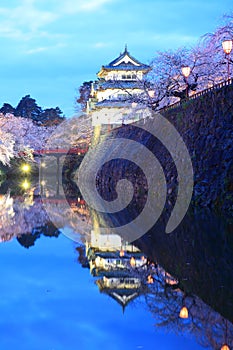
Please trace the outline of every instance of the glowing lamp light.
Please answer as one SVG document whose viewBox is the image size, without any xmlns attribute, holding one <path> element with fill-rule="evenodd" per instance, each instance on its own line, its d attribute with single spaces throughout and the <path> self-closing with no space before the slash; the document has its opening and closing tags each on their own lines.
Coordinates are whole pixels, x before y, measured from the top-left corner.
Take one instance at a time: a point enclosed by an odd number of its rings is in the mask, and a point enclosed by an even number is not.
<svg viewBox="0 0 233 350">
<path fill-rule="evenodd" d="M 152 276 L 150 274 L 147 278 L 147 283 L 149 284 L 153 284 L 154 282 L 154 280 Z"/>
<path fill-rule="evenodd" d="M 183 66 L 181 70 L 184 77 L 187 78 L 189 77 L 191 70 L 192 69 L 188 66 Z"/>
<path fill-rule="evenodd" d="M 30 183 L 28 180 L 24 180 L 21 185 L 21 186 L 24 190 L 28 190 L 29 189 L 31 184 Z"/>
<path fill-rule="evenodd" d="M 120 255 L 119 253 L 120 257 L 122 257 L 124 256 L 124 250 L 120 250 Z"/>
<path fill-rule="evenodd" d="M 179 316 L 179 317 L 183 319 L 187 319 L 188 317 L 188 310 L 186 306 L 183 306 L 180 311 Z"/>
<path fill-rule="evenodd" d="M 226 344 L 224 344 L 221 348 L 221 350 L 230 350 L 229 346 Z"/>
<path fill-rule="evenodd" d="M 222 42 L 223 51 L 224 51 L 228 56 L 232 50 L 232 40 L 226 40 Z"/>
<path fill-rule="evenodd" d="M 155 93 L 153 90 L 149 91 L 148 93 L 151 98 L 154 97 Z"/>
<path fill-rule="evenodd" d="M 136 261 L 134 257 L 131 257 L 130 260 L 130 265 L 133 267 L 137 266 L 136 265 Z"/>
<path fill-rule="evenodd" d="M 21 170 L 25 173 L 29 173 L 31 169 L 31 168 L 29 164 L 24 164 L 21 166 Z"/>
</svg>

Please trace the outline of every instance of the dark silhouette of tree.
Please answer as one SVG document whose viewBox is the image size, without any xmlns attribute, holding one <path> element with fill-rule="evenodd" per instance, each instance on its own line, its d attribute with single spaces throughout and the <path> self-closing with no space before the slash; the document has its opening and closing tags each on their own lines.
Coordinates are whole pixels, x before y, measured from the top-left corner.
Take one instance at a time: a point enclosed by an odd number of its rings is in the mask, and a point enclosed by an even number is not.
<svg viewBox="0 0 233 350">
<path fill-rule="evenodd" d="M 64 117 L 62 112 L 59 107 L 55 107 L 57 108 L 48 108 L 44 110 L 40 117 L 40 121 L 42 125 L 50 126 L 52 125 L 56 125 L 60 123 L 64 120 Z"/>
<path fill-rule="evenodd" d="M 2 114 L 10 113 L 18 117 L 21 117 L 31 119 L 38 125 L 47 126 L 57 125 L 63 121 L 65 117 L 64 117 L 63 113 L 59 107 L 52 108 L 48 108 L 44 110 L 38 105 L 35 99 L 31 98 L 31 95 L 26 95 L 21 99 L 16 108 L 12 107 L 9 103 L 4 103 L 0 111 Z"/>
<path fill-rule="evenodd" d="M 91 89 L 92 81 L 87 81 L 89 82 L 84 82 L 79 88 L 79 96 L 76 100 L 77 103 L 81 105 L 81 108 L 83 112 L 86 108 L 86 104 L 89 98 L 91 93 Z"/>
<path fill-rule="evenodd" d="M 47 237 L 58 237 L 60 233 L 59 229 L 58 229 L 51 223 L 47 223 L 45 226 L 39 227 L 34 228 L 32 231 L 21 235 L 17 237 L 17 241 L 23 246 L 26 248 L 31 248 L 29 247 L 34 246 L 36 240 L 38 239 L 43 235 Z"/>
<path fill-rule="evenodd" d="M 40 233 L 36 232 L 35 234 L 33 233 L 27 233 L 22 235 L 18 237 L 17 236 L 17 240 L 20 244 L 21 245 L 25 247 L 26 248 L 31 248 L 29 247 L 34 246 L 36 240 L 40 237 Z"/>
<path fill-rule="evenodd" d="M 21 99 L 17 106 L 15 110 L 15 114 L 16 116 L 20 116 L 25 118 L 29 118 L 35 120 L 35 121 L 39 121 L 42 113 L 42 108 L 37 105 L 36 100 L 30 97 L 30 95 L 27 95 Z"/>
<path fill-rule="evenodd" d="M 8 103 L 4 103 L 0 110 L 0 113 L 3 113 L 4 115 L 8 113 L 13 114 L 15 113 L 15 109 L 12 105 Z"/>
<path fill-rule="evenodd" d="M 87 257 L 86 256 L 85 250 L 85 246 L 81 245 L 77 247 L 76 250 L 77 251 L 79 255 L 78 257 L 78 261 L 82 266 L 84 268 L 89 268 L 89 262 Z"/>
</svg>

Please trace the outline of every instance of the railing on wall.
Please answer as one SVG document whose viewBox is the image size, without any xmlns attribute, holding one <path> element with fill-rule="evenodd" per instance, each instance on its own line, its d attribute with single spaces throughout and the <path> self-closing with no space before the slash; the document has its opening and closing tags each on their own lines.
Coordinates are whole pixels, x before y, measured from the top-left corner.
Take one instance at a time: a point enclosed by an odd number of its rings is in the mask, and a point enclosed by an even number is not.
<svg viewBox="0 0 233 350">
<path fill-rule="evenodd" d="M 181 100 L 173 104 L 167 106 L 161 109 L 160 111 L 165 111 L 178 107 L 183 103 L 181 102 L 185 102 L 189 100 L 193 100 L 200 97 L 205 95 L 211 91 L 217 90 L 225 86 L 233 85 L 233 78 L 227 80 L 214 85 L 211 87 L 196 93 L 190 96 L 186 99 L 185 100 Z"/>
</svg>

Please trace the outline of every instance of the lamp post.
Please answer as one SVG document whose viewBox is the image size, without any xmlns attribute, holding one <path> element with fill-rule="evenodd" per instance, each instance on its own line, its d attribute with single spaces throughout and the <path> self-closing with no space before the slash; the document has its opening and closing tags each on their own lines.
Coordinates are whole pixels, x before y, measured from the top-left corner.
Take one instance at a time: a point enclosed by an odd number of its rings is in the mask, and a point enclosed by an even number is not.
<svg viewBox="0 0 233 350">
<path fill-rule="evenodd" d="M 229 346 L 226 344 L 224 344 L 221 348 L 221 350 L 230 350 Z"/>
<path fill-rule="evenodd" d="M 224 40 L 222 43 L 222 47 L 225 54 L 226 54 L 227 60 L 227 71 L 228 81 L 230 77 L 230 60 L 229 56 L 232 50 L 232 40 Z"/>
<path fill-rule="evenodd" d="M 188 66 L 183 66 L 181 69 L 183 75 L 185 79 L 186 85 L 186 98 L 188 98 L 188 78 L 190 74 L 191 70 L 192 69 Z"/>
<path fill-rule="evenodd" d="M 230 348 L 227 343 L 228 329 L 228 322 L 229 321 L 225 320 L 225 343 L 222 345 L 221 350 L 230 350 Z"/>
<path fill-rule="evenodd" d="M 183 319 L 187 319 L 189 317 L 188 310 L 186 306 L 183 306 L 180 311 L 179 316 L 179 317 Z"/>
</svg>

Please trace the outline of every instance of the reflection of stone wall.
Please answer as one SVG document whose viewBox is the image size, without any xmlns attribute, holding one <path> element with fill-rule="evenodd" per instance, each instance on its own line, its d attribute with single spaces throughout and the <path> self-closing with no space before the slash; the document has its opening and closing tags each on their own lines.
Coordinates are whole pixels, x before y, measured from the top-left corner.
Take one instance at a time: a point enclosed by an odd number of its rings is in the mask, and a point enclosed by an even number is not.
<svg viewBox="0 0 233 350">
<path fill-rule="evenodd" d="M 179 288 L 189 295 L 196 295 L 227 319 L 233 322 L 233 235 L 232 224 L 224 219 L 216 217 L 208 210 L 203 210 L 198 213 L 191 213 L 191 209 L 183 221 L 177 229 L 170 235 L 164 234 L 164 221 L 158 222 L 148 234 L 137 242 L 139 246 L 151 260 L 156 260 L 167 271 L 179 280 Z"/>
</svg>

